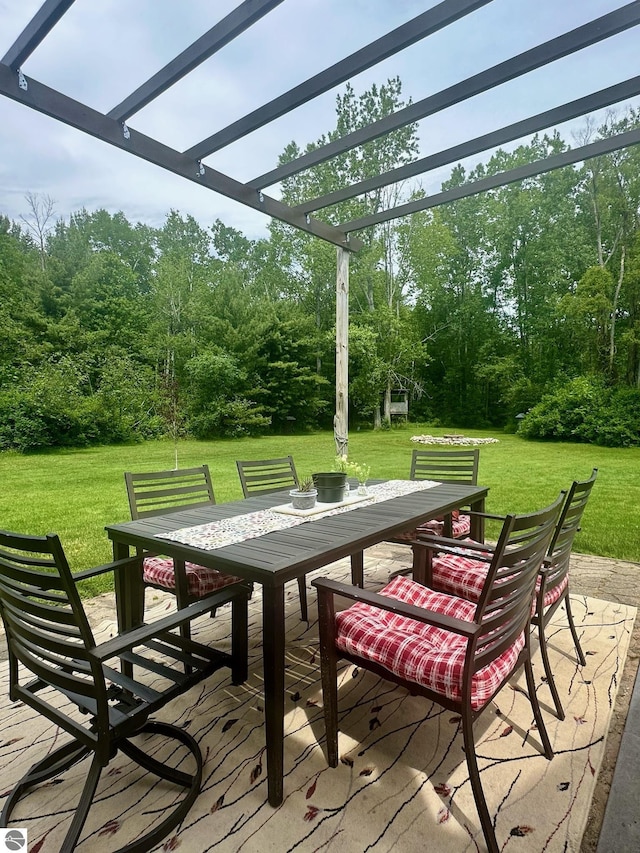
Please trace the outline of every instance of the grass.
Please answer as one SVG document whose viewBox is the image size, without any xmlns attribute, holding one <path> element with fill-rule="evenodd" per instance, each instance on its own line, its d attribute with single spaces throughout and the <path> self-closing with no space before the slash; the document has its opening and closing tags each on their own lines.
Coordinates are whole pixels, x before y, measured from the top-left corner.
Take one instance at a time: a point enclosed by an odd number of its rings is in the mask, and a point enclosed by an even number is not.
<svg viewBox="0 0 640 853">
<path fill-rule="evenodd" d="M 129 518 L 123 474 L 124 470 L 145 471 L 174 468 L 174 446 L 169 440 L 126 446 L 113 446 L 22 455 L 10 452 L 0 453 L 0 528 L 39 534 L 55 530 L 60 536 L 73 571 L 110 561 L 111 551 L 103 526 Z M 586 479 L 594 466 L 600 470 L 574 547 L 579 552 L 640 562 L 638 519 L 640 508 L 640 448 L 616 449 L 579 444 L 526 442 L 516 436 L 487 431 L 467 430 L 464 435 L 498 437 L 499 443 L 481 447 L 479 483 L 490 487 L 488 509 L 497 513 L 529 511 L 552 501 L 561 488 L 567 488 L 573 479 Z M 242 498 L 235 459 L 262 459 L 292 454 L 301 478 L 319 470 L 331 470 L 335 454 L 332 433 L 320 432 L 312 434 L 205 442 L 185 441 L 178 445 L 178 467 L 209 464 L 218 503 Z M 349 458 L 370 465 L 372 478 L 408 477 L 411 451 L 416 446 L 410 436 L 427 432 L 438 435 L 450 431 L 409 424 L 386 431 L 356 431 L 349 436 Z M 104 590 L 95 581 L 83 588 L 87 596 Z"/>
</svg>

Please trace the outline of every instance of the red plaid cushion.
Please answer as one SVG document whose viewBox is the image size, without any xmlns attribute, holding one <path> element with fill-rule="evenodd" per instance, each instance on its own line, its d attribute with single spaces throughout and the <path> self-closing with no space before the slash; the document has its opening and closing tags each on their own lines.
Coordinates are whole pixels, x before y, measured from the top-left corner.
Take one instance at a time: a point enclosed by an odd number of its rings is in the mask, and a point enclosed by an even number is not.
<svg viewBox="0 0 640 853">
<path fill-rule="evenodd" d="M 185 562 L 185 569 L 189 594 L 199 598 L 232 584 L 242 582 L 240 578 L 222 573 L 216 570 Z M 145 582 L 171 590 L 175 590 L 175 575 L 173 562 L 171 558 L 159 556 L 149 556 L 143 560 L 143 578 Z"/>
<path fill-rule="evenodd" d="M 452 519 L 452 534 L 454 538 L 462 538 L 470 535 L 470 516 L 466 515 L 460 515 L 454 513 Z M 416 528 L 418 533 L 438 536 L 442 536 L 444 531 L 444 524 L 443 519 L 434 519 Z"/>
<path fill-rule="evenodd" d="M 473 602 L 478 602 L 487 575 L 488 564 L 459 555 L 447 554 L 434 557 L 432 563 L 432 587 L 439 591 L 466 599 Z M 545 609 L 558 600 L 568 585 L 568 575 L 561 583 L 545 592 L 543 607 Z M 536 595 L 540 588 L 541 580 L 539 576 L 536 582 Z"/>
<path fill-rule="evenodd" d="M 568 586 L 569 580 L 568 575 L 565 575 L 560 584 L 546 591 L 544 597 L 543 608 L 545 609 L 559 599 Z M 539 577 L 536 584 L 536 594 L 539 590 L 541 581 Z"/>
<path fill-rule="evenodd" d="M 457 596 L 473 602 L 478 602 L 488 571 L 488 564 L 468 557 L 455 554 L 440 554 L 432 559 L 432 584 L 433 588 L 451 595 Z"/>
<path fill-rule="evenodd" d="M 460 700 L 467 640 L 457 634 L 361 603 L 357 603 L 336 616 L 337 634 L 336 644 L 339 649 L 377 663 L 402 678 L 425 686 L 453 700 Z M 470 602 L 431 590 L 403 576 L 398 576 L 381 591 L 382 595 L 467 621 L 473 621 L 476 606 Z M 481 669 L 473 678 L 471 704 L 474 711 L 482 708 L 512 669 L 524 644 L 524 634 L 494 662 Z"/>
<path fill-rule="evenodd" d="M 443 536 L 444 526 L 444 521 L 441 516 L 440 518 L 430 520 L 417 528 L 394 536 L 394 540 L 407 541 L 411 541 L 421 534 L 425 534 L 439 536 Z M 452 534 L 454 538 L 464 538 L 470 534 L 470 517 L 467 515 L 460 515 L 458 511 L 452 511 Z"/>
</svg>

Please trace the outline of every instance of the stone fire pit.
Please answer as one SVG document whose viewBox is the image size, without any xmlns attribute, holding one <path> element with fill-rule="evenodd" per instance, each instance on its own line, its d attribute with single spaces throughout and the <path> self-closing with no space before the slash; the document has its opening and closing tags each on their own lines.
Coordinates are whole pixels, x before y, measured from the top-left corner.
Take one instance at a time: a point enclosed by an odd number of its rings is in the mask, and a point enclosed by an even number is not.
<svg viewBox="0 0 640 853">
<path fill-rule="evenodd" d="M 411 437 L 411 441 L 425 444 L 463 446 L 469 446 L 498 443 L 500 440 L 493 438 L 476 438 L 466 437 L 460 434 L 446 434 L 442 436 L 434 436 L 426 434 Z"/>
</svg>

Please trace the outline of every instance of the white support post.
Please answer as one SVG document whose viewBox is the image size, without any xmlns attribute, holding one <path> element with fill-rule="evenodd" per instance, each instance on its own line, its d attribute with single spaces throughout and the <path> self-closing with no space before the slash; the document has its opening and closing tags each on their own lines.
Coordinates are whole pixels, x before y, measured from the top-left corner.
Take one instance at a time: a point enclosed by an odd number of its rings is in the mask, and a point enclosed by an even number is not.
<svg viewBox="0 0 640 853">
<path fill-rule="evenodd" d="M 337 251 L 336 304 L 336 409 L 334 419 L 334 435 L 336 454 L 340 456 L 346 456 L 348 451 L 348 339 L 349 317 L 349 252 L 338 246 Z"/>
</svg>

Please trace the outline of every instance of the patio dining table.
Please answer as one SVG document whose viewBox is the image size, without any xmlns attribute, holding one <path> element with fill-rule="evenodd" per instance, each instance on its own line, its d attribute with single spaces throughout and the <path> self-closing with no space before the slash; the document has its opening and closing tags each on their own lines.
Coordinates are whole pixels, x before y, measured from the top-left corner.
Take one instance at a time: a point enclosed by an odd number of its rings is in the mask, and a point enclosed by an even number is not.
<svg viewBox="0 0 640 853">
<path fill-rule="evenodd" d="M 363 502 L 340 514 L 307 518 L 293 526 L 265 533 L 259 527 L 253 536 L 231 544 L 213 547 L 189 536 L 183 536 L 182 531 L 209 529 L 218 522 L 231 529 L 249 514 L 267 511 L 287 500 L 285 493 L 275 493 L 223 504 L 212 505 L 107 526 L 106 530 L 112 542 L 115 560 L 126 557 L 131 548 L 163 553 L 179 561 L 188 561 L 232 574 L 262 586 L 263 654 L 268 801 L 274 808 L 283 801 L 285 676 L 285 603 L 284 584 L 345 557 L 351 557 L 353 583 L 362 586 L 364 550 L 429 520 L 464 506 L 483 512 L 488 487 L 439 483 L 428 488 L 377 502 Z M 116 571 L 115 586 L 119 630 L 127 630 L 143 622 L 144 594 L 141 571 Z M 482 537 L 482 531 L 472 531 L 472 535 Z"/>
</svg>

